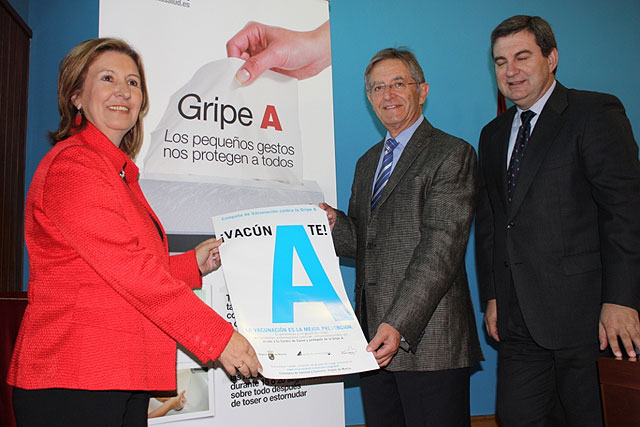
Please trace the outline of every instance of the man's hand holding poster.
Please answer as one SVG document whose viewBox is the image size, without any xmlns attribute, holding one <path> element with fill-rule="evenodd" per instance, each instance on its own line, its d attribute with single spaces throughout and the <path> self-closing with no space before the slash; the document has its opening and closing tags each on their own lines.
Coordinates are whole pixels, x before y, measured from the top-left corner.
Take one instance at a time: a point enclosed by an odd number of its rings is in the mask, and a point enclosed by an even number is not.
<svg viewBox="0 0 640 427">
<path fill-rule="evenodd" d="M 217 237 L 225 238 L 220 248 L 224 274 L 239 330 L 253 345 L 264 368 L 263 375 L 268 378 L 300 378 L 339 375 L 377 369 L 377 364 L 372 354 L 366 351 L 367 344 L 345 292 L 325 212 L 314 205 L 295 205 L 243 211 L 212 217 Z"/>
</svg>

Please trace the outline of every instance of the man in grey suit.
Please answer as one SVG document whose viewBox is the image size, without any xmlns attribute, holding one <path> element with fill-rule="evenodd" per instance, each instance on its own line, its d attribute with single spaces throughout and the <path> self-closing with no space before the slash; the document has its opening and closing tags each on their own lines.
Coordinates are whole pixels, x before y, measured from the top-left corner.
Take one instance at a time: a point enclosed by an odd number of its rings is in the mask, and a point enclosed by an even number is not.
<svg viewBox="0 0 640 427">
<path fill-rule="evenodd" d="M 421 113 L 429 88 L 419 64 L 411 52 L 400 49 L 385 49 L 373 56 L 365 72 L 365 86 L 368 99 L 387 132 L 386 138 L 368 150 L 357 163 L 347 215 L 324 204 L 333 233 L 337 255 L 356 258 L 356 313 L 369 343 L 367 350 L 373 353 L 382 369 L 361 375 L 361 387 L 367 426 L 469 426 L 469 368 L 482 359 L 465 267 L 465 254 L 473 215 L 476 190 L 476 157 L 474 149 L 466 143 L 433 127 Z"/>
<path fill-rule="evenodd" d="M 505 426 L 602 426 L 602 421 L 596 361 L 600 351 L 610 346 L 616 356 L 623 356 L 618 343 L 619 337 L 628 355 L 635 357 L 634 345 L 640 345 L 640 324 L 637 311 L 640 306 L 640 168 L 637 145 L 620 100 L 611 95 L 568 89 L 555 80 L 558 53 L 552 28 L 542 18 L 520 15 L 505 20 L 492 32 L 491 45 L 498 88 L 515 105 L 484 127 L 479 144 L 480 184 L 476 222 L 477 264 L 482 299 L 486 301 L 485 323 L 489 335 L 499 342 L 497 413 Z"/>
</svg>

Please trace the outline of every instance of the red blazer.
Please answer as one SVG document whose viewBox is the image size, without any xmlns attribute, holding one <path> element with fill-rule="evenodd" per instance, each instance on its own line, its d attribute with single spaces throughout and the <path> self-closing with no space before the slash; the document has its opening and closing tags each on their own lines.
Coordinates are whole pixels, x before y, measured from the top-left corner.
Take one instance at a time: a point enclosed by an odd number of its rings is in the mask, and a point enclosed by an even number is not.
<svg viewBox="0 0 640 427">
<path fill-rule="evenodd" d="M 8 377 L 9 384 L 26 389 L 57 388 L 100 390 L 174 390 L 175 386 L 176 340 L 204 362 L 217 359 L 233 333 L 233 327 L 199 299 L 190 288 L 200 286 L 201 282 L 194 251 L 169 257 L 166 235 L 138 186 L 138 167 L 92 124 L 79 133 L 58 143 L 42 160 L 33 178 L 27 198 L 25 212 L 25 238 L 29 254 L 30 274 L 28 289 L 29 300 L 16 344 Z"/>
</svg>

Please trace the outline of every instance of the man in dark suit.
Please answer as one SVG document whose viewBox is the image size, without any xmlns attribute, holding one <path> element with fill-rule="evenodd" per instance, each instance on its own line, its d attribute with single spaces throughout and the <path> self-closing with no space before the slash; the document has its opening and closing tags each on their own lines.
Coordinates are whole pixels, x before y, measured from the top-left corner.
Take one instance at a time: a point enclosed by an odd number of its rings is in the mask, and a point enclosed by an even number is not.
<svg viewBox="0 0 640 427">
<path fill-rule="evenodd" d="M 492 32 L 491 41 L 498 89 L 516 105 L 486 125 L 481 134 L 479 147 L 480 185 L 476 223 L 477 264 L 482 299 L 487 302 L 485 322 L 489 335 L 499 342 L 498 379 L 498 414 L 506 426 L 563 425 L 580 426 L 603 425 L 596 362 L 599 352 L 609 346 L 616 356 L 622 356 L 618 338 L 629 356 L 636 357 L 634 346 L 640 344 L 640 325 L 637 311 L 640 306 L 640 169 L 637 146 L 622 104 L 612 95 L 567 89 L 555 80 L 558 52 L 551 26 L 541 18 L 520 15 L 505 20 Z"/>
<path fill-rule="evenodd" d="M 368 99 L 387 132 L 385 139 L 368 150 L 357 163 L 347 215 L 326 205 L 320 205 L 327 211 L 338 255 L 356 258 L 356 312 L 366 336 L 371 339 L 367 349 L 373 352 L 382 370 L 361 375 L 361 387 L 367 426 L 463 426 L 469 424 L 469 368 L 482 359 L 465 268 L 465 254 L 476 194 L 476 156 L 473 148 L 463 141 L 434 128 L 422 115 L 422 108 L 429 90 L 421 68 L 413 54 L 407 50 L 384 49 L 372 58 L 365 72 L 365 85 Z"/>
</svg>

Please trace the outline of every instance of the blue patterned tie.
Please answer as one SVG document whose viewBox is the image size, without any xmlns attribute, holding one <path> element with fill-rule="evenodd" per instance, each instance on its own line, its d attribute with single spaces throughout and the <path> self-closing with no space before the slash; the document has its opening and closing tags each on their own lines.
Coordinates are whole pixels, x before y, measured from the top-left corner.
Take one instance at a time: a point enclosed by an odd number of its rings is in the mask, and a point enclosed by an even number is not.
<svg viewBox="0 0 640 427">
<path fill-rule="evenodd" d="M 521 162 L 523 158 L 530 135 L 530 121 L 536 113 L 532 111 L 528 110 L 522 112 L 520 116 L 522 124 L 519 129 L 511 156 L 507 174 L 507 189 L 508 201 L 511 202 L 513 197 L 520 168 Z"/>
<path fill-rule="evenodd" d="M 398 143 L 394 138 L 390 138 L 385 142 L 384 149 L 385 151 L 381 167 L 374 184 L 371 206 L 371 211 L 374 210 L 379 200 L 392 172 L 393 156 L 393 150 L 397 147 Z"/>
</svg>

